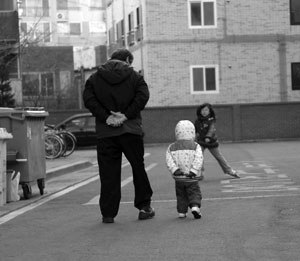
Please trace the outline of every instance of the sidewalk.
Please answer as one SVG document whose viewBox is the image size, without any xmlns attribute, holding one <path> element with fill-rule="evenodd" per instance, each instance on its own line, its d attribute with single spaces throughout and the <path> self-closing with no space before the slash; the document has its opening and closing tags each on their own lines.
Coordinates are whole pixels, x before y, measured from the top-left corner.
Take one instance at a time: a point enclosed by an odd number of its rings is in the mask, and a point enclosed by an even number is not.
<svg viewBox="0 0 300 261">
<path fill-rule="evenodd" d="M 19 186 L 19 194 L 21 198 L 19 201 L 13 202 L 8 203 L 0 207 L 0 217 L 38 201 L 50 195 L 81 182 L 90 178 L 98 175 L 97 160 L 97 154 L 95 148 L 85 149 L 75 150 L 74 153 L 69 156 L 64 158 L 64 157 L 52 160 L 46 160 L 46 173 L 44 195 L 40 195 L 40 193 L 36 183 L 34 182 L 31 184 L 32 194 L 31 198 L 26 200 L 22 199 L 23 193 L 21 186 Z M 93 166 L 97 167 L 92 171 L 94 172 L 88 171 L 83 170 L 89 168 Z"/>
<path fill-rule="evenodd" d="M 50 178 L 65 174 L 70 172 L 75 171 L 89 167 L 96 163 L 97 163 L 97 155 L 95 147 L 90 149 L 85 149 L 75 150 L 71 155 L 67 157 L 63 157 L 56 159 L 50 160 L 46 160 L 46 179 L 50 179 Z"/>
</svg>

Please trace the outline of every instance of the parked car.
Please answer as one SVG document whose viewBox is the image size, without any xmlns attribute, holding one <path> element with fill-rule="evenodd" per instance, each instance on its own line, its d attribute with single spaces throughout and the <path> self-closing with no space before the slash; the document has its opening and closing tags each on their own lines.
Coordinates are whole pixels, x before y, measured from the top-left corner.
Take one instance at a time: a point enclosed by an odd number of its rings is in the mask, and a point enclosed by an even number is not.
<svg viewBox="0 0 300 261">
<path fill-rule="evenodd" d="M 74 134 L 77 139 L 77 145 L 78 147 L 89 146 L 95 146 L 97 141 L 96 137 L 95 124 L 95 117 L 90 113 L 83 113 L 81 114 L 76 114 L 70 117 L 58 124 L 54 126 L 55 129 L 59 129 L 66 130 Z"/>
</svg>

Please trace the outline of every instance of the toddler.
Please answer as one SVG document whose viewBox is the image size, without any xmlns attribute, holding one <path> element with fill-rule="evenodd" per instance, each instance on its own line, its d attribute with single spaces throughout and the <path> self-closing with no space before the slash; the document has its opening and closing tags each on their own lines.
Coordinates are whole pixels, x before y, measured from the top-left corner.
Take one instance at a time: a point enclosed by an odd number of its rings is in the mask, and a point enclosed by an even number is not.
<svg viewBox="0 0 300 261">
<path fill-rule="evenodd" d="M 203 162 L 203 156 L 201 148 L 195 141 L 195 128 L 192 122 L 187 120 L 181 120 L 176 124 L 175 133 L 176 141 L 168 146 L 166 154 L 166 160 L 167 166 L 172 175 L 175 180 L 175 186 L 177 202 L 177 210 L 180 218 L 185 218 L 189 208 L 195 219 L 201 219 L 201 213 L 200 211 L 202 196 L 199 184 L 199 180 L 201 176 L 201 170 Z"/>
</svg>

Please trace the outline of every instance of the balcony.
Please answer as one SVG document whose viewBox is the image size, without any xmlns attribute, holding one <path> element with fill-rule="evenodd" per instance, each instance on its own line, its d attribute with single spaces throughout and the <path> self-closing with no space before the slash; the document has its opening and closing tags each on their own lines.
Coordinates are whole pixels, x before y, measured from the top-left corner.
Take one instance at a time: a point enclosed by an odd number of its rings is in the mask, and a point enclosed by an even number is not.
<svg viewBox="0 0 300 261">
<path fill-rule="evenodd" d="M 108 49 L 108 56 L 112 56 L 110 55 L 118 48 L 116 43 L 111 43 L 108 47 L 107 51 Z"/>
<path fill-rule="evenodd" d="M 124 34 L 122 37 L 118 39 L 114 42 L 110 43 L 107 49 L 108 51 L 108 56 L 110 56 L 116 49 L 120 48 L 124 48 L 125 46 L 125 39 Z"/>
<path fill-rule="evenodd" d="M 125 38 L 123 34 L 121 37 L 122 38 L 117 39 L 116 43 L 117 41 L 117 48 L 121 48 L 125 47 Z"/>
<path fill-rule="evenodd" d="M 0 33 L 1 31 L 0 37 L 0 41 L 3 42 L 12 43 L 12 44 L 17 42 L 19 38 L 18 19 L 18 15 L 17 11 L 1 11 L 0 14 Z"/>
<path fill-rule="evenodd" d="M 135 44 L 135 33 L 132 29 L 132 31 L 128 32 L 127 38 L 127 42 L 129 46 L 131 46 Z"/>
<path fill-rule="evenodd" d="M 20 17 L 49 17 L 49 8 L 41 7 L 25 6 L 27 7 L 21 8 L 23 7 L 19 8 L 19 11 Z"/>
<path fill-rule="evenodd" d="M 143 27 L 141 24 L 137 26 L 136 29 L 135 33 L 136 41 L 141 41 L 143 38 Z"/>
</svg>

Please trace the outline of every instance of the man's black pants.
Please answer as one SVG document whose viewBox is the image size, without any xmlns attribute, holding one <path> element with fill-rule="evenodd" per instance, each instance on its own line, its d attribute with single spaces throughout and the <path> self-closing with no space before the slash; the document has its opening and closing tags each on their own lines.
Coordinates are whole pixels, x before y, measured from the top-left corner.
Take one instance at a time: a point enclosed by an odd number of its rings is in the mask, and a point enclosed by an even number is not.
<svg viewBox="0 0 300 261">
<path fill-rule="evenodd" d="M 118 213 L 121 196 L 121 174 L 122 154 L 123 152 L 132 167 L 133 181 L 135 191 L 134 206 L 139 209 L 150 206 L 152 194 L 153 194 L 147 174 L 145 170 L 144 161 L 144 145 L 142 136 L 131 134 L 123 134 L 123 135 L 112 137 L 99 139 L 97 146 L 97 154 L 101 184 L 99 204 L 101 212 L 103 217 L 115 217 Z"/>
</svg>

